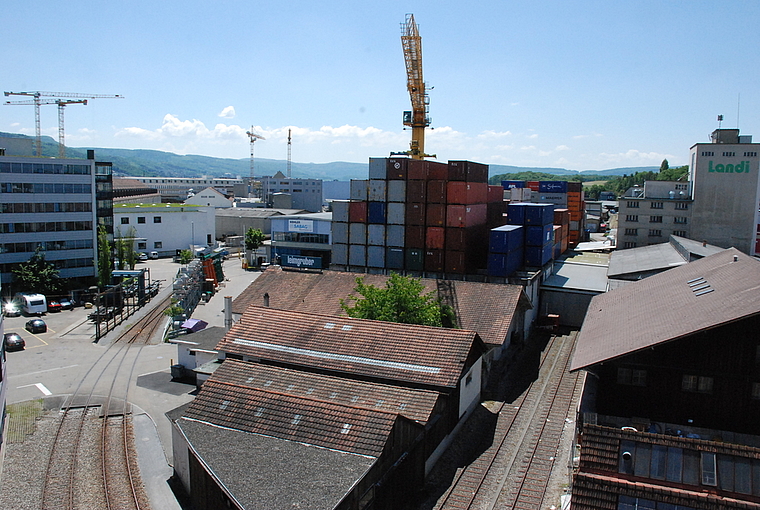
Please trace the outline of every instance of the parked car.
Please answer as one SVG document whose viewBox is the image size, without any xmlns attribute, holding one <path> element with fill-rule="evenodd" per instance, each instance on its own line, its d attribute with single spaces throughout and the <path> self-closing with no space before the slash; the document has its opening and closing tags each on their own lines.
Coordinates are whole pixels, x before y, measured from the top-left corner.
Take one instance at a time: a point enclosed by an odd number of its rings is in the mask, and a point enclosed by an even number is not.
<svg viewBox="0 0 760 510">
<path fill-rule="evenodd" d="M 72 302 L 68 299 L 65 298 L 60 300 L 59 301 L 62 310 L 73 310 L 74 306 Z"/>
<path fill-rule="evenodd" d="M 62 308 L 61 303 L 58 301 L 52 300 L 47 302 L 47 311 L 50 312 L 60 312 Z"/>
<path fill-rule="evenodd" d="M 146 253 L 142 252 L 138 254 L 138 260 L 143 261 L 144 261 L 148 260 L 148 256 Z"/>
<path fill-rule="evenodd" d="M 151 251 L 149 256 L 151 260 L 152 259 L 158 259 L 159 257 L 158 252 L 156 251 Z"/>
<path fill-rule="evenodd" d="M 47 325 L 42 319 L 36 318 L 30 320 L 26 322 L 25 327 L 29 332 L 34 333 L 43 333 L 47 331 Z"/>
<path fill-rule="evenodd" d="M 14 317 L 19 316 L 21 312 L 20 307 L 17 302 L 9 301 L 3 304 L 3 311 L 2 311 L 4 315 L 10 317 Z"/>
<path fill-rule="evenodd" d="M 6 351 L 17 350 L 21 350 L 25 348 L 25 340 L 18 334 L 14 332 L 4 333 L 4 343 Z"/>
</svg>

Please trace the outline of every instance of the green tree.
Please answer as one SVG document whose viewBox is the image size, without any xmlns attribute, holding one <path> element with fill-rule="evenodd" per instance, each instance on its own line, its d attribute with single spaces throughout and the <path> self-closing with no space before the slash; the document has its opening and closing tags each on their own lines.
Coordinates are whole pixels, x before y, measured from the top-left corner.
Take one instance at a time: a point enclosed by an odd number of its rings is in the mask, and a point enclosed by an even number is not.
<svg viewBox="0 0 760 510">
<path fill-rule="evenodd" d="M 384 289 L 365 284 L 363 277 L 357 277 L 355 291 L 361 298 L 354 296 L 349 296 L 348 300 L 353 301 L 353 306 L 346 300 L 340 299 L 341 308 L 351 317 L 402 323 L 444 327 L 456 327 L 456 320 L 454 312 L 450 306 L 443 304 L 434 291 L 423 294 L 424 286 L 419 279 L 403 276 L 396 273 L 392 273 Z"/>
<path fill-rule="evenodd" d="M 177 300 L 173 298 L 172 301 L 172 305 L 166 308 L 163 313 L 167 316 L 172 318 L 178 316 L 182 315 L 185 311 L 183 307 L 179 304 Z"/>
<path fill-rule="evenodd" d="M 660 169 L 660 171 L 661 173 L 669 169 L 669 163 L 667 159 L 664 159 L 661 164 Z"/>
<path fill-rule="evenodd" d="M 14 286 L 18 292 L 33 292 L 47 295 L 59 293 L 63 286 L 63 283 L 59 276 L 59 272 L 53 264 L 46 261 L 44 252 L 39 245 L 33 254 L 27 262 L 20 263 L 11 270 L 14 277 Z"/>
<path fill-rule="evenodd" d="M 245 248 L 248 250 L 254 251 L 264 244 L 265 236 L 261 229 L 249 228 L 245 234 Z"/>
<path fill-rule="evenodd" d="M 136 255 L 134 249 L 134 244 L 136 236 L 136 229 L 131 225 L 126 234 L 127 235 L 122 236 L 120 229 L 116 229 L 115 243 L 116 253 L 116 258 L 120 261 L 120 265 L 119 269 L 126 269 L 133 270 L 136 262 Z"/>
<path fill-rule="evenodd" d="M 98 225 L 98 285 L 101 290 L 111 283 L 111 274 L 113 267 L 112 250 L 106 229 L 104 225 Z"/>
<path fill-rule="evenodd" d="M 186 250 L 182 250 L 180 253 L 180 263 L 183 264 L 187 264 L 191 261 L 193 260 L 194 256 L 192 251 L 188 249 Z"/>
</svg>

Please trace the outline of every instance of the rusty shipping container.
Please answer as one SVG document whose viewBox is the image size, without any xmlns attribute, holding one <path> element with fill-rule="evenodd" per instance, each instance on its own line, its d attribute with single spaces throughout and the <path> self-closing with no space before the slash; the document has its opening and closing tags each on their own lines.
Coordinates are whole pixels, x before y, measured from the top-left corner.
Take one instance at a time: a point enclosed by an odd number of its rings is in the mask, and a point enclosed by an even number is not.
<svg viewBox="0 0 760 510">
<path fill-rule="evenodd" d="M 405 223 L 407 226 L 412 225 L 418 225 L 420 226 L 425 225 L 426 207 L 426 203 L 407 203 L 405 213 Z"/>
<path fill-rule="evenodd" d="M 355 202 L 350 202 L 349 207 L 349 221 L 352 223 L 366 223 L 367 219 L 367 201 L 357 201 Z"/>
<path fill-rule="evenodd" d="M 464 205 L 446 205 L 446 227 L 470 227 L 478 225 L 485 225 L 487 222 L 487 204 L 483 203 L 482 204 Z"/>
<path fill-rule="evenodd" d="M 473 183 L 458 181 L 451 181 L 447 183 L 447 204 L 460 204 L 464 205 L 479 204 L 484 204 L 488 202 L 488 185 L 484 183 Z"/>
<path fill-rule="evenodd" d="M 426 227 L 414 225 L 405 225 L 405 246 L 409 248 L 425 249 L 425 245 Z"/>
<path fill-rule="evenodd" d="M 468 272 L 466 266 L 467 258 L 465 253 L 461 251 L 445 251 L 445 272 L 453 274 L 464 274 Z"/>
<path fill-rule="evenodd" d="M 407 170 L 407 180 L 427 180 L 428 161 L 415 159 L 410 159 L 408 163 Z"/>
<path fill-rule="evenodd" d="M 443 250 L 445 247 L 445 229 L 442 227 L 427 227 L 426 231 L 426 235 L 425 248 L 430 249 Z"/>
<path fill-rule="evenodd" d="M 426 209 L 426 226 L 438 226 L 443 227 L 446 223 L 446 205 L 437 203 L 428 203 Z"/>
<path fill-rule="evenodd" d="M 444 180 L 444 181 L 448 179 L 448 167 L 447 163 L 432 161 L 428 161 L 427 176 L 427 180 Z"/>
<path fill-rule="evenodd" d="M 443 180 L 432 180 L 427 182 L 427 203 L 446 203 L 447 181 Z"/>
<path fill-rule="evenodd" d="M 444 250 L 426 249 L 425 252 L 424 267 L 425 271 L 430 272 L 435 272 L 440 273 L 444 271 Z"/>
<path fill-rule="evenodd" d="M 448 161 L 448 172 L 449 180 L 456 180 L 480 183 L 487 183 L 489 167 L 487 165 L 470 161 Z"/>
<path fill-rule="evenodd" d="M 407 180 L 407 170 L 410 159 L 408 158 L 388 158 L 386 167 L 387 179 L 392 180 Z"/>
<path fill-rule="evenodd" d="M 504 200 L 505 192 L 504 188 L 499 185 L 487 185 L 487 203 L 501 202 Z"/>
<path fill-rule="evenodd" d="M 406 202 L 410 202 L 425 203 L 427 195 L 427 182 L 422 180 L 408 180 L 406 183 Z"/>
</svg>

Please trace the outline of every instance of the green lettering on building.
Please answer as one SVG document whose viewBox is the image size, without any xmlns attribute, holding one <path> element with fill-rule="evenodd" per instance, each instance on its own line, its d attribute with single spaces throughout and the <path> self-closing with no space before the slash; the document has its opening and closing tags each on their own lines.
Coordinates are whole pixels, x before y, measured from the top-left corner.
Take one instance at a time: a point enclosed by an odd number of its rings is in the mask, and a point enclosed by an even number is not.
<svg viewBox="0 0 760 510">
<path fill-rule="evenodd" d="M 735 165 L 733 164 L 720 164 L 713 165 L 713 161 L 709 161 L 708 172 L 727 173 L 750 173 L 750 161 L 743 161 Z"/>
</svg>

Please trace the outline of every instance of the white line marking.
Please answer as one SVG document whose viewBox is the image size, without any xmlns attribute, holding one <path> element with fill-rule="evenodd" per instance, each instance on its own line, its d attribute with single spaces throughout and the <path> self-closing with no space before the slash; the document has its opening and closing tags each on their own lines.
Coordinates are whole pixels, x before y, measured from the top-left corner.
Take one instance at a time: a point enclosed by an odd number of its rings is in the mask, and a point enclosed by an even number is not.
<svg viewBox="0 0 760 510">
<path fill-rule="evenodd" d="M 19 377 L 23 376 L 34 375 L 40 374 L 57 370 L 66 369 L 76 367 L 80 365 L 76 364 L 75 365 L 71 365 L 63 367 L 49 369 L 40 371 L 16 375 L 15 377 Z"/>
<path fill-rule="evenodd" d="M 51 393 L 42 383 L 34 383 L 36 384 L 31 384 L 17 387 L 17 389 L 19 389 L 34 386 L 38 388 L 44 395 L 48 396 L 52 395 L 52 391 Z"/>
</svg>

